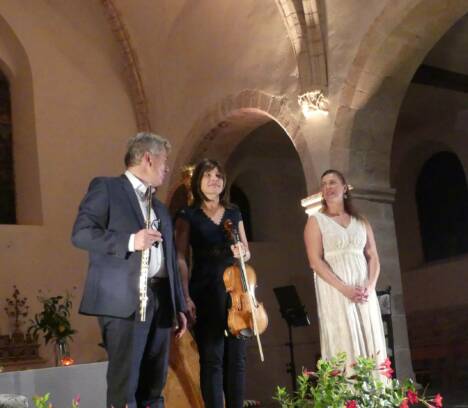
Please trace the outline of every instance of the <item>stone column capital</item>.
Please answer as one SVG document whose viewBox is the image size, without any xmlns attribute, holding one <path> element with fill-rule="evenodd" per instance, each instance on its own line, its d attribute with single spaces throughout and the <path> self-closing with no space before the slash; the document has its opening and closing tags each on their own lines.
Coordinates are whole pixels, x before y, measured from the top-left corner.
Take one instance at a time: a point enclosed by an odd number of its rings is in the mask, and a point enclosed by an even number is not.
<svg viewBox="0 0 468 408">
<path fill-rule="evenodd" d="M 392 188 L 372 187 L 367 187 L 355 186 L 352 192 L 353 199 L 357 200 L 361 200 L 392 204 L 395 200 L 396 189 Z"/>
</svg>

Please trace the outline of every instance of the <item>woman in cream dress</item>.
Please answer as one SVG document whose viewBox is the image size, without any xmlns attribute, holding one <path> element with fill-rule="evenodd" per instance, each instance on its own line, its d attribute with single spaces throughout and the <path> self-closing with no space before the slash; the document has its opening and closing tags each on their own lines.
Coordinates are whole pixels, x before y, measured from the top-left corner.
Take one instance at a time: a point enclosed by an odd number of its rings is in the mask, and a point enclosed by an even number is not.
<svg viewBox="0 0 468 408">
<path fill-rule="evenodd" d="M 327 359 L 335 356 L 340 352 L 346 352 L 348 366 L 355 362 L 357 356 L 374 357 L 379 365 L 386 360 L 386 346 L 379 305 L 375 289 L 380 270 L 379 260 L 374 237 L 370 224 L 353 209 L 347 185 L 343 175 L 335 170 L 328 170 L 321 176 L 322 207 L 320 211 L 309 217 L 304 234 L 305 243 L 310 266 L 314 271 L 317 302 L 320 327 L 321 357 Z"/>
</svg>

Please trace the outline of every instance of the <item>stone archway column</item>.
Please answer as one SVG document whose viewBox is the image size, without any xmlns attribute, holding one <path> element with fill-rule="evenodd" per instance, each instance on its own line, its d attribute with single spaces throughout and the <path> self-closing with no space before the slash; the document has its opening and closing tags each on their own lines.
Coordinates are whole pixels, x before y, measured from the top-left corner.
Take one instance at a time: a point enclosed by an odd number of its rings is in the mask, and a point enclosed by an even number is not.
<svg viewBox="0 0 468 408">
<path fill-rule="evenodd" d="M 374 232 L 380 259 L 381 270 L 378 285 L 378 289 L 384 289 L 391 285 L 392 320 L 394 340 L 394 347 L 396 371 L 399 379 L 415 378 L 411 358 L 402 286 L 401 274 L 393 210 L 393 205 L 395 194 L 395 189 L 371 188 L 362 188 L 355 186 L 352 195 L 355 206 L 369 221 Z"/>
</svg>

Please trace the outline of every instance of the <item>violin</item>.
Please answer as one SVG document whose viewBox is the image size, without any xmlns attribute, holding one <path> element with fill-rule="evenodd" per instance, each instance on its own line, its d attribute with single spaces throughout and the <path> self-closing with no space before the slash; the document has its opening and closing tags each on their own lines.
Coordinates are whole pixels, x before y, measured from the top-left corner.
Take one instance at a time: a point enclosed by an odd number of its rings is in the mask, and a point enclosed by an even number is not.
<svg viewBox="0 0 468 408">
<path fill-rule="evenodd" d="M 262 303 L 257 302 L 254 291 L 256 287 L 257 278 L 254 270 L 250 265 L 246 265 L 243 259 L 244 256 L 238 231 L 231 220 L 227 218 L 223 225 L 225 230 L 230 238 L 238 248 L 240 256 L 236 265 L 229 266 L 224 270 L 223 278 L 227 293 L 229 293 L 231 300 L 231 306 L 228 311 L 228 328 L 231 334 L 236 337 L 256 337 L 261 361 L 264 361 L 263 351 L 260 339 L 260 335 L 265 331 L 268 325 L 268 317 Z"/>
</svg>

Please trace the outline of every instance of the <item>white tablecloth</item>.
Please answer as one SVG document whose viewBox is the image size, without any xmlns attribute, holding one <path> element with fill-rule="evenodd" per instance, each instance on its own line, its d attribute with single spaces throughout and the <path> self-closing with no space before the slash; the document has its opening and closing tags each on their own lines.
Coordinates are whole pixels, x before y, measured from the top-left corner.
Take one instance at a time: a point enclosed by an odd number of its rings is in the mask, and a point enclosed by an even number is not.
<svg viewBox="0 0 468 408">
<path fill-rule="evenodd" d="M 55 408 L 66 408 L 71 407 L 71 402 L 74 397 L 79 394 L 81 399 L 80 407 L 85 408 L 105 408 L 106 394 L 106 378 L 107 362 L 94 363 L 76 365 L 65 367 L 57 367 L 0 373 L 0 394 L 19 394 L 28 397 L 30 403 L 30 407 L 34 407 L 32 400 L 33 395 L 43 395 L 49 391 L 51 395 L 50 400 Z"/>
</svg>

